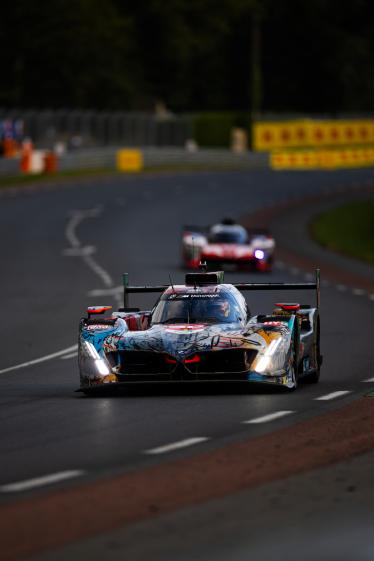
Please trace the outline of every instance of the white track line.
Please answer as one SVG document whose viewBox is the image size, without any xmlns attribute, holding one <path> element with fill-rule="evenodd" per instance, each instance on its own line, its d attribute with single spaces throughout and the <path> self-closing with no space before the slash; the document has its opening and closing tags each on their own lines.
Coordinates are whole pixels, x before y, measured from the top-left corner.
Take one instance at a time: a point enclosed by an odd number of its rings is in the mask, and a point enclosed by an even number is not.
<svg viewBox="0 0 374 561">
<path fill-rule="evenodd" d="M 82 258 L 86 264 L 101 280 L 105 286 L 109 289 L 113 288 L 113 281 L 110 275 L 93 257 L 96 250 L 95 246 L 90 246 L 82 247 L 77 235 L 76 230 L 80 223 L 87 218 L 93 218 L 99 216 L 102 210 L 101 208 L 92 208 L 94 209 L 82 210 L 73 210 L 70 218 L 65 230 L 65 235 L 71 247 L 67 248 L 63 251 L 63 255 L 74 257 L 74 256 Z M 118 292 L 114 292 L 113 297 L 120 306 L 122 299 L 122 295 Z"/>
<path fill-rule="evenodd" d="M 345 291 L 348 289 L 346 285 L 342 284 L 337 284 L 336 286 L 337 290 L 344 292 Z"/>
<path fill-rule="evenodd" d="M 60 482 L 61 481 L 77 477 L 83 475 L 85 471 L 79 470 L 69 470 L 43 476 L 31 479 L 8 484 L 0 486 L 0 492 L 7 493 L 25 491 L 42 486 Z"/>
<path fill-rule="evenodd" d="M 284 411 L 279 411 L 263 416 L 244 421 L 241 423 L 246 424 L 258 424 L 270 422 L 272 421 L 288 415 L 293 413 L 295 412 L 290 410 L 286 410 Z"/>
<path fill-rule="evenodd" d="M 347 394 L 352 393 L 351 391 L 347 390 L 343 390 L 341 391 L 337 391 L 321 396 L 317 398 L 314 398 L 315 400 L 326 401 L 332 400 Z"/>
<path fill-rule="evenodd" d="M 60 360 L 65 360 L 73 358 L 78 356 L 78 353 L 76 352 L 72 352 L 74 353 L 70 353 L 66 355 L 60 357 Z"/>
<path fill-rule="evenodd" d="M 361 296 L 365 294 L 365 290 L 358 288 L 354 288 L 352 291 L 354 295 L 359 296 Z"/>
<path fill-rule="evenodd" d="M 370 378 L 367 379 L 363 380 L 362 379 L 362 383 L 374 383 L 374 377 Z"/>
<path fill-rule="evenodd" d="M 155 455 L 164 453 L 180 449 L 194 445 L 209 440 L 209 437 L 192 437 L 187 439 L 186 439 L 165 445 L 144 451 L 145 454 Z"/>
<path fill-rule="evenodd" d="M 101 296 L 108 296 L 123 295 L 123 289 L 124 291 L 123 285 L 120 285 L 115 287 L 103 289 L 96 289 L 90 290 L 87 294 L 88 296 L 92 296 L 96 297 Z"/>
<path fill-rule="evenodd" d="M 59 357 L 59 356 L 67 354 L 77 350 L 78 346 L 76 343 L 75 345 L 54 353 L 26 362 L 19 364 L 0 370 L 0 374 L 23 368 Z"/>
<path fill-rule="evenodd" d="M 111 287 L 113 286 L 113 282 L 111 276 L 105 271 L 103 267 L 102 267 L 96 262 L 92 256 L 93 255 L 83 255 L 83 259 L 86 264 L 90 267 L 92 271 L 94 271 L 96 275 L 100 278 L 107 287 Z"/>
<path fill-rule="evenodd" d="M 65 235 L 71 247 L 64 250 L 64 254 L 67 256 L 81 256 L 86 263 L 103 282 L 107 287 L 111 287 L 113 284 L 112 280 L 109 274 L 93 259 L 92 255 L 95 251 L 95 246 L 88 246 L 87 248 L 83 248 L 80 241 L 77 236 L 76 230 L 80 223 L 87 218 L 94 218 L 100 215 L 101 211 L 101 208 L 92 208 L 94 209 L 82 210 L 73 210 L 71 216 L 65 229 Z"/>
</svg>

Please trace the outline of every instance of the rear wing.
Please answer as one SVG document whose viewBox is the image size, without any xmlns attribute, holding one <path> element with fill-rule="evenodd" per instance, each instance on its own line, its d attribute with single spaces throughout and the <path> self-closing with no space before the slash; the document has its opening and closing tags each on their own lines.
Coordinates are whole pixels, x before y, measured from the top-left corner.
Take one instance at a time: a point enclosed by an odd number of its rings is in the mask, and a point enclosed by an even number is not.
<svg viewBox="0 0 374 561">
<path fill-rule="evenodd" d="M 146 286 L 148 285 L 142 286 L 129 286 L 129 274 L 124 272 L 122 276 L 123 284 L 123 304 L 124 308 L 129 308 L 129 294 L 134 293 L 161 293 L 165 291 L 170 285 Z"/>
<path fill-rule="evenodd" d="M 188 234 L 195 235 L 201 235 L 206 237 L 209 233 L 210 227 L 206 226 L 205 226 L 184 225 L 182 228 L 182 236 L 184 236 Z"/>
<path fill-rule="evenodd" d="M 315 269 L 315 282 L 299 283 L 238 283 L 233 285 L 240 291 L 271 290 L 315 290 L 316 294 L 316 306 L 318 310 L 320 306 L 320 269 Z"/>
<path fill-rule="evenodd" d="M 319 310 L 320 302 L 320 269 L 315 269 L 315 282 L 299 283 L 239 283 L 233 284 L 238 290 L 243 291 L 270 290 L 315 290 L 316 294 L 316 306 Z M 129 294 L 134 293 L 162 293 L 171 285 L 141 286 L 129 286 L 129 273 L 123 273 L 123 302 L 124 308 L 129 308 Z M 212 275 L 212 273 L 207 273 L 207 275 Z"/>
</svg>

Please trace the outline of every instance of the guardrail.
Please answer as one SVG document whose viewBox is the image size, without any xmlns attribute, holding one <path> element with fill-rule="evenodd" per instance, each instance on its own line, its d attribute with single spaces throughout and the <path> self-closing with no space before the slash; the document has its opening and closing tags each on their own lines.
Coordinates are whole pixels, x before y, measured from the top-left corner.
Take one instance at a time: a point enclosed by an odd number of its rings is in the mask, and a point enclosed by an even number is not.
<svg viewBox="0 0 374 561">
<path fill-rule="evenodd" d="M 297 169 L 305 170 L 368 167 L 374 167 L 374 148 L 345 147 L 339 149 L 280 150 L 269 153 L 257 153 L 246 151 L 237 153 L 226 149 L 199 149 L 189 150 L 181 148 L 154 148 L 134 149 L 115 147 L 102 147 L 98 148 L 80 149 L 65 153 L 58 157 L 58 161 L 50 162 L 48 156 L 54 155 L 47 151 L 34 151 L 31 160 L 36 166 L 25 167 L 25 156 L 13 158 L 0 158 L 0 177 L 20 176 L 26 172 L 35 174 L 43 172 L 52 173 L 57 170 L 64 172 L 83 170 L 117 170 L 125 172 L 136 172 L 149 169 L 181 168 L 202 169 L 231 169 L 240 170 L 263 169 L 269 168 L 274 170 Z"/>
<path fill-rule="evenodd" d="M 268 168 L 269 164 L 269 155 L 249 152 L 236 153 L 225 149 L 199 149 L 189 150 L 181 148 L 160 148 L 126 149 L 118 147 L 102 147 L 98 148 L 80 149 L 65 153 L 58 157 L 58 163 L 57 167 L 59 171 L 67 171 L 97 169 L 101 169 L 129 171 L 139 171 L 143 169 L 173 167 L 199 167 L 242 169 Z M 0 158 L 0 176 L 15 175 L 21 175 L 21 160 L 19 157 L 10 159 Z M 119 158 L 120 153 L 125 154 L 124 165 L 120 165 Z"/>
</svg>

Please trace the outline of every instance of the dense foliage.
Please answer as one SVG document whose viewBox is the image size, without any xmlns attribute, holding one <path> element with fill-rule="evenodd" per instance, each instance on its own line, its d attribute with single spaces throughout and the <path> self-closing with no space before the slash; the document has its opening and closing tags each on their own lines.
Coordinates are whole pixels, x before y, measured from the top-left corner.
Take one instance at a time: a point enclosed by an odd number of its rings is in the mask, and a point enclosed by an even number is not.
<svg viewBox="0 0 374 561">
<path fill-rule="evenodd" d="M 174 111 L 219 110 L 249 111 L 253 110 L 322 113 L 372 111 L 374 92 L 373 54 L 374 50 L 374 5 L 370 0 L 231 0 L 144 0 L 136 2 L 125 0 L 44 0 L 14 0 L 3 5 L 0 21 L 0 44 L 2 59 L 0 107 L 70 107 L 133 110 L 153 109 L 158 100 Z"/>
</svg>

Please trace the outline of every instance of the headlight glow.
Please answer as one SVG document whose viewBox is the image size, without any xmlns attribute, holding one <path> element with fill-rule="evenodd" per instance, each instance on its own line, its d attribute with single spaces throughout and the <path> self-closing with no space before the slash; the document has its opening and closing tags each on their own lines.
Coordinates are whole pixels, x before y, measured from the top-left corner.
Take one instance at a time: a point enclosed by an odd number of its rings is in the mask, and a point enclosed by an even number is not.
<svg viewBox="0 0 374 561">
<path fill-rule="evenodd" d="M 266 350 L 264 354 L 259 359 L 255 368 L 256 372 L 261 373 L 268 369 L 277 350 L 282 341 L 282 337 L 278 337 L 278 338 L 272 341 L 269 346 Z"/>
<path fill-rule="evenodd" d="M 109 368 L 107 366 L 102 359 L 96 359 L 95 362 L 98 372 L 102 375 L 108 375 L 110 372 Z"/>
<path fill-rule="evenodd" d="M 92 358 L 96 360 L 96 359 L 100 359 L 100 357 L 96 349 L 93 344 L 87 341 L 84 341 L 84 344 L 86 349 L 91 357 Z"/>
<path fill-rule="evenodd" d="M 264 251 L 259 249 L 256 249 L 254 253 L 255 257 L 260 260 L 264 259 L 265 255 Z"/>
<path fill-rule="evenodd" d="M 88 341 L 84 341 L 84 345 L 90 357 L 94 360 L 95 366 L 100 375 L 106 376 L 106 375 L 110 374 L 110 370 L 105 362 L 100 356 L 93 344 Z"/>
</svg>

